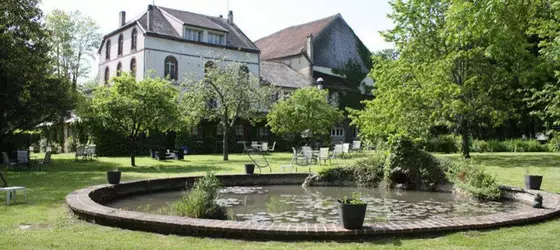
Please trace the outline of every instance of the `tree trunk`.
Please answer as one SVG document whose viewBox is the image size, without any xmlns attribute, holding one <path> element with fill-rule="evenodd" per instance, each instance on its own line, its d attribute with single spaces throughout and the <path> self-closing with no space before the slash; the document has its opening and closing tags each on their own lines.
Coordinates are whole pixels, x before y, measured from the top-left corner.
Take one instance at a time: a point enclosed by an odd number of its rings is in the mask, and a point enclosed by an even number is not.
<svg viewBox="0 0 560 250">
<path fill-rule="evenodd" d="M 135 163 L 135 144 L 132 138 L 131 137 L 130 148 L 130 152 L 131 166 L 135 167 L 136 166 Z"/>
<path fill-rule="evenodd" d="M 461 130 L 462 148 L 462 152 L 465 159 L 470 159 L 469 140 L 469 134 L 468 127 L 466 123 L 467 122 L 462 122 L 461 125 Z"/>
<path fill-rule="evenodd" d="M 229 127 L 224 123 L 225 124 L 221 124 L 221 125 L 223 129 L 223 159 L 224 161 L 228 161 L 229 159 L 228 144 L 228 140 L 229 132 L 228 134 Z"/>
</svg>

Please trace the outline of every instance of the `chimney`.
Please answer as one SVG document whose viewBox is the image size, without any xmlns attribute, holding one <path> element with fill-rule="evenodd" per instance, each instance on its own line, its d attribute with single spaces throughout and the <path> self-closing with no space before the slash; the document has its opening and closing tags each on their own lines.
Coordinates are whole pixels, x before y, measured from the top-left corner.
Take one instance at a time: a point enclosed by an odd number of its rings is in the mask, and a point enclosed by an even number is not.
<svg viewBox="0 0 560 250">
<path fill-rule="evenodd" d="M 119 14 L 119 27 L 125 26 L 124 25 L 126 22 L 126 13 L 125 11 L 121 11 Z"/>
<path fill-rule="evenodd" d="M 152 13 L 151 13 L 153 10 L 153 5 L 148 5 L 147 18 L 147 29 L 148 31 L 152 31 L 152 16 L 151 18 Z"/>
<path fill-rule="evenodd" d="M 313 50 L 313 46 L 312 39 L 313 41 L 313 36 L 310 32 L 307 37 L 307 45 L 306 49 L 307 51 L 307 55 L 312 64 L 313 62 L 313 58 L 314 54 Z"/>
<path fill-rule="evenodd" d="M 233 15 L 233 11 L 230 10 L 228 14 L 228 24 L 233 24 L 234 22 Z"/>
</svg>

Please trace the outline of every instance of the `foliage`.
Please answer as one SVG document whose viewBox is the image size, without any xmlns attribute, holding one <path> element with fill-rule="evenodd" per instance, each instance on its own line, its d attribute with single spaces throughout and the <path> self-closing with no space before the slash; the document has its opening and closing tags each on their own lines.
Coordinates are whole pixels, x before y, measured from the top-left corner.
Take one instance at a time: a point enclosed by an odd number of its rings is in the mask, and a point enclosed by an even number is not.
<svg viewBox="0 0 560 250">
<path fill-rule="evenodd" d="M 147 78 L 139 82 L 128 74 L 124 73 L 123 75 L 112 79 L 113 87 L 100 87 L 95 90 L 89 109 L 86 109 L 82 115 L 86 119 L 93 122 L 98 122 L 103 128 L 115 131 L 126 137 L 130 144 L 129 148 L 131 155 L 131 166 L 135 165 L 134 159 L 136 146 L 140 136 L 144 134 L 148 134 L 150 130 L 166 130 L 174 127 L 179 119 L 179 113 L 177 105 L 178 89 L 166 80 L 159 78 Z"/>
<path fill-rule="evenodd" d="M 331 127 L 343 119 L 343 115 L 341 111 L 329 104 L 327 100 L 328 91 L 310 87 L 305 87 L 297 90 L 287 99 L 274 104 L 271 111 L 267 115 L 268 125 L 273 133 L 280 134 L 286 134 L 293 133 L 298 134 L 304 131 L 308 130 L 312 131 L 313 135 L 326 135 L 330 133 Z"/>
<path fill-rule="evenodd" d="M 549 151 L 552 152 L 560 152 L 560 133 L 554 133 L 552 137 L 549 141 L 548 145 L 549 147 Z"/>
<path fill-rule="evenodd" d="M 355 192 L 353 192 L 351 196 L 351 198 L 349 198 L 346 196 L 345 196 L 339 201 L 344 204 L 351 204 L 355 205 L 364 204 L 366 203 L 361 199 L 361 193 Z"/>
<path fill-rule="evenodd" d="M 405 188 L 412 189 L 431 189 L 435 188 L 446 181 L 445 176 L 440 163 L 434 156 L 419 149 L 414 145 L 412 141 L 401 136 L 396 136 L 391 139 L 391 147 L 389 155 L 384 166 L 384 180 L 389 187 L 395 187 L 398 185 L 404 185 Z"/>
<path fill-rule="evenodd" d="M 398 0 L 391 3 L 394 12 L 388 16 L 395 22 L 395 28 L 384 33 L 386 40 L 395 43 L 399 56 L 395 59 L 374 58 L 374 68 L 370 75 L 376 81 L 375 100 L 367 101 L 365 111 L 351 111 L 353 122 L 366 137 L 385 136 L 392 134 L 402 134 L 414 138 L 425 137 L 432 126 L 442 125 L 452 129 L 460 134 L 466 147 L 462 147 L 464 156 L 469 158 L 468 141 L 471 126 L 481 120 L 487 120 L 493 125 L 499 125 L 514 110 L 508 101 L 516 92 L 511 83 L 522 79 L 519 74 L 529 68 L 529 55 L 525 33 L 528 23 L 535 11 L 534 5 L 519 1 L 508 3 L 498 0 L 482 1 L 454 0 L 434 1 L 414 0 L 408 1 Z"/>
<path fill-rule="evenodd" d="M 195 82 L 193 77 L 185 77 L 186 81 L 182 84 L 185 90 L 181 98 L 181 105 L 185 116 L 195 121 L 206 120 L 219 120 L 222 127 L 223 135 L 223 156 L 224 160 L 228 160 L 228 154 L 229 150 L 228 145 L 229 134 L 240 119 L 248 120 L 253 122 L 260 121 L 264 116 L 264 112 L 269 109 L 272 102 L 271 97 L 274 92 L 274 88 L 270 86 L 265 86 L 253 75 L 248 70 L 247 66 L 241 64 L 236 62 L 219 62 L 215 64 L 207 62 L 205 72 L 205 77 L 202 81 Z"/>
<path fill-rule="evenodd" d="M 461 161 L 452 163 L 446 174 L 449 179 L 455 184 L 455 187 L 472 197 L 481 200 L 499 200 L 501 197 L 501 191 L 494 177 L 485 172 L 483 166 L 476 166 L 467 161 Z"/>
<path fill-rule="evenodd" d="M 48 33 L 41 22 L 42 14 L 38 6 L 38 1 L 32 0 L 9 0 L 0 2 L 0 8 L 3 13 L 0 17 L 0 125 L 0 148 L 4 148 L 11 137 L 20 132 L 35 129 L 40 123 L 61 120 L 65 111 L 72 109 L 74 100 L 69 81 L 65 79 L 61 79 L 53 75 L 49 58 Z"/>
<path fill-rule="evenodd" d="M 212 173 L 208 172 L 205 176 L 197 180 L 193 189 L 189 192 L 182 196 L 181 200 L 174 204 L 174 211 L 180 216 L 185 216 L 194 218 L 215 219 L 219 219 L 223 220 L 227 219 L 226 210 L 218 205 L 215 201 L 217 197 L 219 189 L 221 185 L 217 177 Z"/>
<path fill-rule="evenodd" d="M 50 44 L 52 48 L 51 55 L 56 64 L 55 67 L 59 77 L 65 77 L 71 80 L 73 88 L 75 91 L 78 79 L 88 75 L 90 68 L 88 59 L 93 60 L 96 50 L 100 45 L 103 36 L 99 32 L 99 26 L 92 18 L 85 16 L 80 11 L 68 12 L 58 9 L 54 9 L 46 18 L 46 26 L 49 30 L 51 34 Z"/>
<path fill-rule="evenodd" d="M 327 168 L 319 171 L 319 180 L 331 183 L 344 182 L 351 182 L 360 187 L 378 187 L 380 183 L 383 179 L 385 158 L 385 154 L 381 153 L 377 153 L 367 159 L 358 161 L 350 166 L 345 167 Z"/>
<path fill-rule="evenodd" d="M 458 151 L 459 149 L 457 143 L 457 139 L 455 136 L 451 135 L 439 135 L 434 137 L 429 137 L 426 141 L 422 143 L 424 145 L 422 145 L 425 151 L 431 152 L 454 153 Z"/>
</svg>

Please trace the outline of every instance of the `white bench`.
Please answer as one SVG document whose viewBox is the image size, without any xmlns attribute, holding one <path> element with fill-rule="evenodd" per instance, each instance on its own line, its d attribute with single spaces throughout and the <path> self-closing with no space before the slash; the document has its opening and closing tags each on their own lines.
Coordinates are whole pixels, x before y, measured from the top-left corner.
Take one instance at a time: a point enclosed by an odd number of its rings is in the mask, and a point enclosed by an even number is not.
<svg viewBox="0 0 560 250">
<path fill-rule="evenodd" d="M 7 205 L 10 205 L 10 202 L 13 196 L 14 203 L 16 200 L 16 191 L 19 190 L 23 190 L 24 192 L 24 197 L 26 201 L 27 199 L 26 192 L 26 188 L 24 187 L 3 187 L 5 188 L 0 188 L 0 191 L 6 191 L 7 198 L 6 201 Z"/>
</svg>

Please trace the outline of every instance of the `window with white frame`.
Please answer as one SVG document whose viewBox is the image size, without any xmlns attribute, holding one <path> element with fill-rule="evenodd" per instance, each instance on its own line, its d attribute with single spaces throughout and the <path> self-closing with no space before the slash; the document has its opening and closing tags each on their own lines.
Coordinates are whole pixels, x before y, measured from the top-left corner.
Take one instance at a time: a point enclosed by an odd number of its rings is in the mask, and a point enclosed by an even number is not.
<svg viewBox="0 0 560 250">
<path fill-rule="evenodd" d="M 331 129 L 331 136 L 334 137 L 344 137 L 344 129 L 340 127 L 336 127 L 336 128 Z"/>
<path fill-rule="evenodd" d="M 224 45 L 225 44 L 224 39 L 225 41 L 225 35 L 221 34 L 213 33 L 208 33 L 208 43 L 220 45 Z"/>
<path fill-rule="evenodd" d="M 193 41 L 201 41 L 202 33 L 201 31 L 187 28 L 186 30 L 185 28 L 185 39 Z"/>
<path fill-rule="evenodd" d="M 243 136 L 244 134 L 244 126 L 240 124 L 239 123 L 236 127 L 236 135 L 239 136 Z"/>
</svg>

